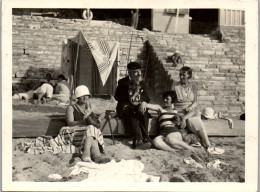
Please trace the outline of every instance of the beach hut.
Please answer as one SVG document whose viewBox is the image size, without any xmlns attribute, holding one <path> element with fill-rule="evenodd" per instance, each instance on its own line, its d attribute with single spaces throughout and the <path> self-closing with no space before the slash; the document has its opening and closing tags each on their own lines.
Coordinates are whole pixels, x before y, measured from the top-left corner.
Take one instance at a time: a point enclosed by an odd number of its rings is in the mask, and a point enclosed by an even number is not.
<svg viewBox="0 0 260 192">
<path fill-rule="evenodd" d="M 88 40 L 86 36 L 80 31 L 76 36 L 70 39 L 63 43 L 62 54 L 62 72 L 65 77 L 69 79 L 69 82 L 73 91 L 78 85 L 86 85 L 89 89 L 92 95 L 114 95 L 115 90 L 117 85 L 118 75 L 119 49 L 119 42 L 115 41 L 111 41 L 97 40 L 92 41 Z"/>
</svg>

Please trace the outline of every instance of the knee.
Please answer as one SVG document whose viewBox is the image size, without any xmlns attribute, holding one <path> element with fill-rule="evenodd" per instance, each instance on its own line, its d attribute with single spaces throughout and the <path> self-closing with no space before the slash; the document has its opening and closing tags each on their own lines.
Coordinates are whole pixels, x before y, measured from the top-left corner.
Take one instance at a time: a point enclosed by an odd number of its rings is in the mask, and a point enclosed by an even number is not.
<svg viewBox="0 0 260 192">
<path fill-rule="evenodd" d="M 165 141 L 166 143 L 175 144 L 176 143 L 174 138 L 173 138 L 168 135 L 165 137 Z"/>
<path fill-rule="evenodd" d="M 169 134 L 168 134 L 165 139 L 165 142 L 172 145 L 179 144 L 180 141 L 182 141 L 182 137 L 181 133 L 177 132 Z"/>
<path fill-rule="evenodd" d="M 160 147 L 163 141 L 163 137 L 161 136 L 159 136 L 153 139 L 153 144 L 156 148 Z"/>
</svg>

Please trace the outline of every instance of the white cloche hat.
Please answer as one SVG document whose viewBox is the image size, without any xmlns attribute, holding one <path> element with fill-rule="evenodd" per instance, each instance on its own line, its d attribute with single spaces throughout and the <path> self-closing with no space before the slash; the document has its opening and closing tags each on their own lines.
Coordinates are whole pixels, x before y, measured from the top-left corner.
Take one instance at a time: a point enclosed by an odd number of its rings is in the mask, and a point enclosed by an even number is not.
<svg viewBox="0 0 260 192">
<path fill-rule="evenodd" d="M 205 107 L 202 112 L 202 115 L 208 119 L 216 119 L 216 118 L 214 114 L 215 114 L 214 110 L 210 107 Z"/>
<path fill-rule="evenodd" d="M 91 95 L 87 86 L 83 85 L 78 86 L 75 90 L 75 97 L 77 98 L 87 95 Z"/>
</svg>

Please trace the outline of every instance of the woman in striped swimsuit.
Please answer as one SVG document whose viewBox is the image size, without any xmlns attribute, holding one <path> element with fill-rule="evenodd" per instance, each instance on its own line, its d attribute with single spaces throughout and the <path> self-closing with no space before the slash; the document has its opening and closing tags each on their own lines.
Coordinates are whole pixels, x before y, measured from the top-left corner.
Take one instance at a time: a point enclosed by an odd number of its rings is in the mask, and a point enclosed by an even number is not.
<svg viewBox="0 0 260 192">
<path fill-rule="evenodd" d="M 188 144 L 183 141 L 183 138 L 180 129 L 178 128 L 180 123 L 180 119 L 179 115 L 175 109 L 174 111 L 174 107 L 173 103 L 176 97 L 177 97 L 175 92 L 173 91 L 168 91 L 163 94 L 164 106 L 165 107 L 161 107 L 160 105 L 151 104 L 147 104 L 147 109 L 153 110 L 158 112 L 159 118 L 160 131 L 160 135 L 156 137 L 153 141 L 153 144 L 156 148 L 161 149 L 167 151 L 175 151 L 175 149 L 187 149 L 193 152 L 195 152 L 193 147 L 189 146 Z"/>
</svg>

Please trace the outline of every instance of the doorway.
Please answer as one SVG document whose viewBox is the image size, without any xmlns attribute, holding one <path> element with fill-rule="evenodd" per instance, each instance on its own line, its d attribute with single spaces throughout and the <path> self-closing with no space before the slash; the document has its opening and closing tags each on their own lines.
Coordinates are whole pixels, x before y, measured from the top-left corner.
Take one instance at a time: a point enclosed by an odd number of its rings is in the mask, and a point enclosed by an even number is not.
<svg viewBox="0 0 260 192">
<path fill-rule="evenodd" d="M 190 25 L 190 33 L 193 34 L 208 34 L 218 27 L 218 16 L 219 14 L 218 9 L 190 9 L 190 16 L 192 19 Z"/>
</svg>

